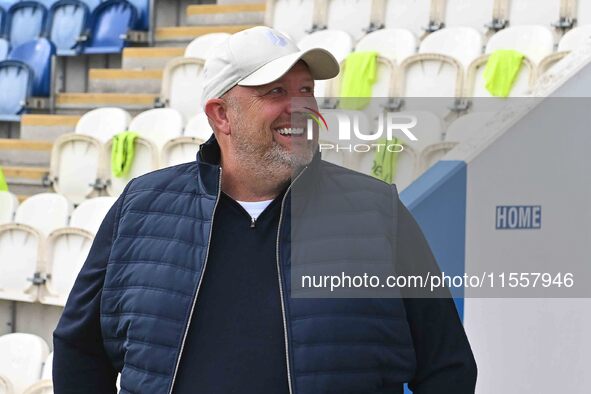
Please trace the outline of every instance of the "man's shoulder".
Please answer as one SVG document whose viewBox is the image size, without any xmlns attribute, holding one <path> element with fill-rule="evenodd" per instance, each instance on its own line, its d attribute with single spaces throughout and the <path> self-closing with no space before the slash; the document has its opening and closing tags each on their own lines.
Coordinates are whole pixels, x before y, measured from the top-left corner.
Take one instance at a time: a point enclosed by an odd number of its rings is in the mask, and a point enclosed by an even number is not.
<svg viewBox="0 0 591 394">
<path fill-rule="evenodd" d="M 130 182 L 127 193 L 137 193 L 155 191 L 174 190 L 185 190 L 189 187 L 194 187 L 198 186 L 199 170 L 198 162 L 189 162 L 153 171 L 135 178 Z"/>
</svg>

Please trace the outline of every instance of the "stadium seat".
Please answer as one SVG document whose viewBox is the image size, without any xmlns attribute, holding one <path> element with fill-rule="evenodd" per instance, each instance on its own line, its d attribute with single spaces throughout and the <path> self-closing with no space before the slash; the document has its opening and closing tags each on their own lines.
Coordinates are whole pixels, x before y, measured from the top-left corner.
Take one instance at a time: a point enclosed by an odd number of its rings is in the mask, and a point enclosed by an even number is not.
<svg viewBox="0 0 591 394">
<path fill-rule="evenodd" d="M 49 347 L 43 339 L 33 334 L 16 333 L 0 336 L 0 376 L 2 376 L 10 382 L 15 394 L 21 394 L 29 386 L 38 381 L 42 374 L 43 365 L 47 358 L 49 353 Z"/>
<path fill-rule="evenodd" d="M 591 24 L 591 0 L 571 0 L 576 2 L 576 16 L 577 26 L 581 26 Z"/>
<path fill-rule="evenodd" d="M 45 38 L 40 38 L 34 41 L 30 41 L 12 48 L 8 59 L 20 61 L 28 65 L 33 72 L 33 76 L 32 96 L 49 97 L 51 88 L 51 71 L 52 57 L 56 52 L 55 45 Z"/>
<path fill-rule="evenodd" d="M 270 26 L 286 34 L 296 42 L 313 30 L 315 17 L 314 0 L 267 0 L 266 6 L 265 25 Z"/>
<path fill-rule="evenodd" d="M 546 56 L 553 52 L 555 39 L 552 31 L 548 28 L 544 26 L 532 25 L 526 25 L 522 26 L 513 26 L 499 31 L 492 36 L 487 43 L 485 53 L 489 54 L 500 49 L 510 49 L 524 53 L 535 65 Z"/>
<path fill-rule="evenodd" d="M 387 28 L 402 28 L 410 30 L 419 38 L 424 34 L 424 29 L 428 28 L 430 24 L 430 12 L 431 0 L 385 0 L 385 9 L 378 14 L 383 15 L 383 26 Z"/>
<path fill-rule="evenodd" d="M 42 4 L 47 8 L 45 9 L 50 9 L 58 0 L 34 0 Z"/>
<path fill-rule="evenodd" d="M 129 125 L 129 130 L 137 133 L 142 137 L 150 140 L 155 143 L 160 150 L 168 140 L 181 136 L 183 131 L 183 118 L 180 112 L 172 108 L 157 108 L 142 112 L 132 119 Z"/>
<path fill-rule="evenodd" d="M 20 116 L 26 109 L 27 100 L 31 95 L 33 83 L 33 73 L 29 66 L 22 62 L 18 61 L 5 60 L 0 63 L 0 120 L 5 121 L 13 121 L 15 122 L 20 120 Z"/>
<path fill-rule="evenodd" d="M 200 59 L 180 57 L 171 60 L 167 63 L 163 73 L 162 85 L 160 99 L 161 103 L 165 106 L 178 110 L 183 116 L 183 120 L 186 121 L 202 111 L 200 100 L 203 87 L 203 72 L 204 60 Z"/>
<path fill-rule="evenodd" d="M 104 171 L 104 162 L 109 159 L 103 156 L 102 144 L 99 140 L 91 136 L 81 134 L 71 133 L 62 135 L 56 139 L 53 145 L 51 157 L 49 178 L 53 183 L 54 190 L 63 195 L 74 204 L 80 204 L 86 199 L 96 195 L 101 187 L 96 181 L 101 179 Z"/>
<path fill-rule="evenodd" d="M 0 191 L 0 225 L 2 224 L 9 223 L 13 221 L 15 212 L 19 205 L 19 202 L 16 196 L 12 193 L 5 191 Z"/>
<path fill-rule="evenodd" d="M 341 30 L 347 32 L 356 41 L 366 34 L 366 30 L 370 27 L 370 22 L 372 11 L 372 0 L 328 0 L 323 4 L 326 4 L 326 9 L 323 14 L 326 15 L 326 20 L 325 27 L 332 30 Z"/>
<path fill-rule="evenodd" d="M 416 53 L 417 47 L 417 39 L 411 31 L 404 29 L 381 29 L 370 33 L 360 39 L 355 47 L 355 51 L 376 51 L 383 57 L 393 61 L 398 64 L 402 63 L 406 58 Z"/>
<path fill-rule="evenodd" d="M 2 38 L 0 38 L 0 61 L 6 60 L 8 56 L 10 49 L 10 44 L 6 39 Z"/>
<path fill-rule="evenodd" d="M 320 30 L 305 36 L 298 42 L 297 46 L 302 50 L 307 50 L 313 48 L 322 48 L 329 51 L 336 59 L 340 64 L 353 49 L 353 41 L 350 35 L 344 31 L 336 30 Z M 315 87 L 314 92 L 316 97 L 330 97 L 330 85 L 333 80 L 321 80 L 315 81 Z"/>
<path fill-rule="evenodd" d="M 4 33 L 6 18 L 6 10 L 5 6 L 1 1 L 0 3 L 0 34 L 2 34 Z"/>
<path fill-rule="evenodd" d="M 77 0 L 60 0 L 53 5 L 50 10 L 47 29 L 49 39 L 56 45 L 56 51 L 59 56 L 73 56 L 77 54 L 81 51 L 80 39 L 84 32 L 89 15 L 89 8 L 84 2 Z"/>
<path fill-rule="evenodd" d="M 150 0 L 127 0 L 135 7 L 137 11 L 137 16 L 136 21 L 133 27 L 136 30 L 149 31 L 150 15 L 150 10 L 149 8 Z"/>
<path fill-rule="evenodd" d="M 376 80 L 372 86 L 372 97 L 380 98 L 393 97 L 396 92 L 395 90 L 396 74 L 397 69 L 394 63 L 390 60 L 379 55 L 377 58 L 377 73 Z M 341 93 L 341 86 L 342 80 L 346 67 L 346 60 L 341 67 L 341 71 L 337 77 L 335 77 L 331 86 L 332 87 L 331 96 L 340 97 Z"/>
<path fill-rule="evenodd" d="M 451 28 L 445 28 L 429 34 L 421 43 L 419 49 L 419 53 L 435 53 L 449 56 L 459 61 L 463 66 L 465 70 L 472 61 L 482 54 L 483 46 L 483 42 L 482 35 L 475 29 L 468 27 L 455 27 Z"/>
<path fill-rule="evenodd" d="M 538 0 L 514 0 L 508 2 L 509 6 L 507 10 L 501 10 L 501 13 L 505 13 L 505 19 L 509 22 L 510 26 L 533 25 L 542 25 L 548 27 L 550 27 L 559 21 L 561 14 L 561 3 L 568 0 L 546 0 L 542 1 Z"/>
<path fill-rule="evenodd" d="M 161 151 L 160 160 L 162 167 L 167 167 L 188 162 L 192 162 L 196 160 L 196 156 L 200 146 L 204 141 L 196 137 L 182 136 L 170 140 L 166 142 Z"/>
<path fill-rule="evenodd" d="M 84 114 L 78 121 L 75 129 L 75 133 L 84 134 L 95 138 L 102 143 L 104 143 L 116 134 L 126 130 L 131 120 L 131 115 L 126 111 L 120 108 L 110 107 L 103 107 L 92 110 Z"/>
<path fill-rule="evenodd" d="M 110 159 L 106 159 L 107 168 L 105 174 L 107 193 L 111 196 L 119 196 L 129 181 L 134 178 L 155 170 L 160 167 L 160 152 L 157 146 L 151 141 L 140 136 L 135 139 L 135 150 L 133 162 L 127 176 L 121 177 L 113 177 Z M 112 138 L 104 145 L 104 157 L 111 158 L 112 144 Z"/>
<path fill-rule="evenodd" d="M 18 208 L 15 215 L 15 223 L 28 225 L 39 231 L 42 235 L 46 236 L 56 229 L 67 225 L 69 216 L 72 209 L 72 204 L 62 195 L 55 193 L 40 193 L 32 196 L 23 201 Z"/>
<path fill-rule="evenodd" d="M 226 38 L 230 36 L 228 33 L 211 33 L 200 36 L 196 38 L 188 44 L 186 48 L 184 53 L 184 57 L 190 57 L 202 59 L 206 60 L 217 46 L 223 42 Z"/>
<path fill-rule="evenodd" d="M 42 4 L 35 1 L 21 1 L 12 5 L 8 12 L 6 27 L 6 34 L 13 48 L 28 41 L 37 39 L 44 33 L 47 14 L 47 9 Z"/>
<path fill-rule="evenodd" d="M 195 137 L 203 141 L 207 141 L 213 133 L 211 126 L 209 123 L 207 115 L 203 112 L 202 112 L 189 119 L 186 125 L 183 134 L 184 136 Z"/>
<path fill-rule="evenodd" d="M 69 224 L 69 227 L 84 229 L 92 234 L 96 234 L 104 218 L 117 199 L 113 198 L 115 197 L 103 196 L 88 199 L 82 202 L 72 213 Z"/>
<path fill-rule="evenodd" d="M 538 65 L 537 76 L 540 76 L 549 70 L 572 51 L 584 45 L 591 40 L 591 25 L 582 25 L 574 28 L 565 33 L 559 42 L 557 51 L 545 57 Z"/>
<path fill-rule="evenodd" d="M 53 351 L 47 357 L 43 365 L 42 371 L 41 380 L 30 386 L 22 394 L 53 394 L 52 370 L 53 356 Z"/>
<path fill-rule="evenodd" d="M 134 6 L 126 0 L 108 0 L 99 4 L 92 13 L 90 17 L 88 40 L 85 41 L 83 52 L 86 54 L 97 54 L 120 53 L 125 45 L 128 31 L 135 26 L 137 18 L 137 12 Z"/>
<path fill-rule="evenodd" d="M 25 111 L 28 98 L 31 96 L 33 81 L 33 73 L 29 66 L 24 63 L 19 61 L 5 60 L 0 63 L 0 120 L 7 121 L 20 121 L 20 115 Z"/>
<path fill-rule="evenodd" d="M 473 0 L 445 0 L 445 5 L 444 22 L 446 27 L 457 27 L 459 26 L 468 27 L 476 28 L 479 32 L 483 32 L 487 30 L 486 26 L 490 25 L 494 18 L 495 0 L 479 0 L 476 2 Z"/>
</svg>

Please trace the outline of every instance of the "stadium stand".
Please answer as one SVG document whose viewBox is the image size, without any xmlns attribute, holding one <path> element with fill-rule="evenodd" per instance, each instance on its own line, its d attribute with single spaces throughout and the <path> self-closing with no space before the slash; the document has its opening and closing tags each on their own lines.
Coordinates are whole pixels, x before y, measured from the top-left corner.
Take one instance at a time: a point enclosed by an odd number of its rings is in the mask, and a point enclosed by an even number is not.
<svg viewBox="0 0 591 394">
<path fill-rule="evenodd" d="M 317 19 L 314 0 L 267 0 L 266 7 L 265 24 L 273 27 L 289 36 L 297 42 L 304 36 L 317 28 Z"/>
<path fill-rule="evenodd" d="M 574 28 L 565 33 L 559 42 L 557 51 L 547 56 L 541 60 L 538 66 L 538 76 L 543 74 L 555 65 L 572 51 L 583 45 L 591 39 L 591 25 L 582 25 Z"/>
<path fill-rule="evenodd" d="M 25 111 L 28 98 L 31 96 L 33 84 L 33 72 L 27 65 L 19 61 L 5 60 L 0 63 L 0 120 L 16 122 L 20 120 L 20 115 Z"/>
<path fill-rule="evenodd" d="M 196 38 L 188 44 L 185 50 L 184 55 L 186 57 L 190 57 L 202 59 L 207 59 L 212 51 L 225 39 L 230 35 L 227 33 L 211 33 Z"/>
<path fill-rule="evenodd" d="M 9 60 L 21 61 L 29 66 L 33 73 L 33 77 L 32 96 L 49 97 L 51 88 L 51 73 L 52 57 L 56 52 L 55 44 L 45 38 L 40 38 L 35 40 L 29 41 L 13 48 L 9 55 Z"/>
<path fill-rule="evenodd" d="M 189 119 L 186 125 L 183 134 L 184 136 L 195 137 L 204 141 L 205 141 L 214 133 L 208 121 L 206 114 L 202 112 Z"/>
<path fill-rule="evenodd" d="M 413 33 L 405 29 L 380 29 L 366 35 L 360 39 L 355 47 L 355 51 L 377 51 L 383 57 L 393 61 L 398 64 L 402 63 L 406 58 L 416 53 L 416 50 L 418 45 L 417 40 Z"/>
<path fill-rule="evenodd" d="M 73 56 L 77 54 L 81 51 L 81 37 L 85 30 L 90 13 L 88 5 L 81 1 L 77 0 L 60 0 L 52 5 L 49 14 L 47 32 L 49 39 L 55 44 L 57 55 L 62 56 Z"/>
<path fill-rule="evenodd" d="M 387 28 L 404 28 L 412 31 L 418 37 L 422 37 L 426 31 L 432 31 L 437 30 L 440 26 L 438 22 L 433 18 L 431 10 L 431 0 L 383 0 L 381 8 L 379 6 L 376 14 L 381 18 L 378 23 L 378 26 L 383 26 Z"/>
<path fill-rule="evenodd" d="M 47 360 L 49 353 L 49 347 L 43 339 L 35 335 L 20 333 L 14 333 L 0 336 L 0 375 L 4 381 L 8 383 L 9 390 L 6 393 L 21 393 L 29 386 L 37 382 L 41 376 L 43 365 Z"/>
<path fill-rule="evenodd" d="M 0 225 L 3 224 L 12 222 L 14 217 L 15 212 L 19 205 L 19 202 L 16 196 L 12 193 L 4 191 L 0 191 Z"/>
<path fill-rule="evenodd" d="M 446 27 L 472 27 L 483 33 L 492 25 L 495 18 L 495 6 L 496 0 L 480 0 L 476 2 L 472 0 L 445 0 L 445 8 L 443 21 Z"/>
<path fill-rule="evenodd" d="M 160 150 L 168 140 L 178 137 L 182 135 L 184 122 L 180 112 L 172 108 L 158 108 L 142 112 L 132 119 L 129 125 L 129 130 L 137 133 L 142 137 L 152 141 Z"/>
<path fill-rule="evenodd" d="M 587 0 L 571 0 L 576 9 L 576 11 L 572 15 L 576 18 L 576 22 L 578 26 L 586 25 L 587 24 L 591 24 L 591 1 Z"/>
<path fill-rule="evenodd" d="M 453 28 L 444 28 L 429 35 L 421 42 L 419 49 L 419 53 L 431 53 L 445 55 L 454 58 L 460 62 L 464 68 L 467 68 L 472 61 L 482 54 L 483 46 L 483 42 L 482 35 L 475 29 L 468 27 L 455 27 Z"/>
<path fill-rule="evenodd" d="M 84 44 L 83 52 L 86 54 L 97 54 L 120 53 L 125 45 L 128 31 L 135 26 L 137 18 L 137 10 L 132 4 L 125 0 L 108 0 L 99 4 L 92 13 L 90 17 L 89 28 L 87 38 L 83 38 Z"/>
<path fill-rule="evenodd" d="M 22 394 L 52 394 L 53 392 L 52 374 L 53 352 L 51 352 L 47 357 L 44 363 L 41 376 L 41 380 L 28 387 Z"/>
<path fill-rule="evenodd" d="M 184 129 L 182 136 L 173 138 L 167 141 L 162 148 L 160 158 L 160 163 L 163 167 L 175 165 L 194 160 L 199 149 L 199 145 L 206 141 L 213 133 L 207 117 L 204 112 L 200 112 L 188 121 Z"/>
<path fill-rule="evenodd" d="M 34 1 L 21 1 L 13 4 L 8 11 L 6 26 L 6 34 L 12 48 L 29 41 L 37 39 L 44 33 L 47 14 L 47 10 L 44 5 Z"/>
<path fill-rule="evenodd" d="M 500 1 L 501 11 L 504 15 L 504 19 L 510 26 L 529 25 L 542 25 L 548 27 L 558 24 L 561 17 L 564 17 L 563 11 L 564 5 L 568 0 L 538 1 L 540 0 L 520 0 L 518 1 Z"/>
<path fill-rule="evenodd" d="M 492 35 L 487 43 L 485 53 L 489 54 L 500 49 L 512 49 L 521 52 L 531 60 L 535 65 L 546 56 L 552 53 L 554 48 L 555 37 L 552 31 L 548 27 L 536 25 L 511 26 Z"/>
<path fill-rule="evenodd" d="M 326 5 L 326 8 L 321 10 L 327 23 L 323 27 L 334 30 L 342 30 L 348 33 L 355 40 L 359 40 L 366 32 L 370 27 L 372 12 L 372 0 L 328 0 L 322 3 Z"/>
<path fill-rule="evenodd" d="M 202 76 L 204 61 L 203 59 L 179 57 L 171 60 L 167 63 L 163 73 L 161 92 L 159 100 L 159 104 L 167 107 L 176 109 L 182 114 L 185 121 L 191 118 L 202 111 L 200 100 L 202 87 Z"/>
<path fill-rule="evenodd" d="M 78 121 L 75 128 L 75 133 L 87 135 L 96 138 L 98 141 L 105 142 L 113 136 L 118 133 L 126 130 L 131 120 L 131 115 L 126 111 L 122 109 L 113 107 L 103 107 L 85 113 Z"/>
</svg>

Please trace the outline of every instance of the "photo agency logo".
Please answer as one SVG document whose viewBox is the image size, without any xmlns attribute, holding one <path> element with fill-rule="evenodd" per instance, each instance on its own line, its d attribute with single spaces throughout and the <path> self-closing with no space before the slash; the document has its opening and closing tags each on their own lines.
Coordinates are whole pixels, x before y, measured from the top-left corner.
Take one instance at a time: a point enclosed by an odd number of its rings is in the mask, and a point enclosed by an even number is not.
<svg viewBox="0 0 591 394">
<path fill-rule="evenodd" d="M 330 130 L 326 118 L 319 112 L 309 107 L 304 107 L 307 111 L 306 130 L 307 140 L 313 140 L 315 123 L 320 131 L 319 151 L 327 151 L 327 150 L 364 153 L 365 152 L 386 150 L 390 152 L 401 152 L 404 148 L 400 138 L 404 136 L 408 140 L 412 142 L 419 141 L 414 133 L 410 130 L 417 125 L 418 121 L 417 117 L 413 115 L 394 112 L 382 112 L 378 114 L 375 129 L 368 126 L 369 130 L 363 130 L 364 123 L 361 119 L 361 113 L 357 112 L 336 111 L 332 114 L 336 117 L 337 130 Z M 325 135 L 321 133 L 336 133 L 336 135 Z"/>
</svg>

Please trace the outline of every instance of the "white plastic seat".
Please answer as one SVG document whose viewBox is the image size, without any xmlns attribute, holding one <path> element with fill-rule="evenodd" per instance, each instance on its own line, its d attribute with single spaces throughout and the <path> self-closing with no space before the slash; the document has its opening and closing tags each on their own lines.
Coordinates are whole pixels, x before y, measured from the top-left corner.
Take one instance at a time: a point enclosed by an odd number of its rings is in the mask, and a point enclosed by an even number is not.
<svg viewBox="0 0 591 394">
<path fill-rule="evenodd" d="M 160 159 L 162 166 L 165 167 L 196 161 L 196 155 L 199 150 L 200 145 L 205 141 L 197 137 L 182 136 L 168 141 L 162 149 Z"/>
<path fill-rule="evenodd" d="M 41 380 L 30 386 L 22 394 L 53 394 L 52 370 L 53 356 L 53 351 L 47 357 L 44 363 L 42 370 Z"/>
<path fill-rule="evenodd" d="M 513 0 L 509 2 L 509 6 L 506 18 L 509 22 L 511 26 L 532 25 L 541 25 L 549 27 L 560 20 L 561 2 L 566 0 Z"/>
<path fill-rule="evenodd" d="M 553 52 L 555 38 L 553 32 L 548 28 L 544 26 L 532 25 L 526 25 L 522 26 L 513 26 L 499 31 L 491 36 L 486 46 L 485 54 L 489 54 L 497 50 L 504 49 L 509 49 L 516 50 L 522 53 L 530 59 L 535 65 L 539 62 L 546 56 Z"/>
<path fill-rule="evenodd" d="M 167 63 L 163 72 L 163 78 L 160 98 L 165 106 L 178 110 L 183 116 L 184 121 L 203 111 L 200 103 L 203 86 L 203 72 L 204 60 L 201 59 L 181 57 L 172 59 Z"/>
<path fill-rule="evenodd" d="M 417 44 L 417 40 L 415 36 L 410 30 L 404 29 L 381 29 L 368 34 L 359 40 L 354 51 L 376 51 L 383 57 L 392 60 L 399 64 L 408 57 L 416 53 Z"/>
<path fill-rule="evenodd" d="M 395 87 L 397 67 L 395 65 L 391 60 L 378 56 L 377 61 L 376 80 L 372 86 L 372 97 L 381 98 L 387 98 L 395 95 Z M 342 79 L 346 68 L 346 60 L 341 66 L 341 71 L 338 76 L 333 79 L 332 88 L 332 96 L 336 97 L 340 97 Z"/>
<path fill-rule="evenodd" d="M 372 10 L 372 0 L 327 0 L 325 4 L 327 5 L 326 14 L 326 27 L 329 29 L 343 30 L 352 36 L 354 40 L 359 40 L 362 36 L 366 34 L 365 30 L 370 26 L 370 22 Z"/>
<path fill-rule="evenodd" d="M 340 64 L 353 49 L 353 41 L 350 35 L 344 31 L 336 30 L 321 30 L 305 36 L 298 42 L 297 46 L 302 50 L 307 50 L 313 48 L 322 48 L 330 52 Z M 330 80 L 319 80 L 315 81 L 315 87 L 314 92 L 316 97 L 325 97 L 330 96 L 330 86 L 334 78 Z"/>
<path fill-rule="evenodd" d="M 117 198 L 106 196 L 101 197 L 96 197 L 84 201 L 72 212 L 69 224 L 70 227 L 73 227 L 83 229 L 93 234 L 96 234 L 103 220 L 108 212 L 115 202 Z"/>
<path fill-rule="evenodd" d="M 42 367 L 49 354 L 49 348 L 46 342 L 41 338 L 33 334 L 13 333 L 0 336 L 0 375 L 8 379 L 11 383 L 15 394 L 20 394 L 29 386 L 38 381 L 41 376 Z"/>
<path fill-rule="evenodd" d="M 424 33 L 424 29 L 427 28 L 430 22 L 430 14 L 431 0 L 385 0 L 385 8 L 381 15 L 384 15 L 383 23 L 386 28 L 404 28 L 412 31 L 417 37 L 421 37 Z"/>
<path fill-rule="evenodd" d="M 19 202 L 16 196 L 12 193 L 4 191 L 0 191 L 0 224 L 9 223 L 13 221 L 14 215 L 19 205 Z"/>
<path fill-rule="evenodd" d="M 83 115 L 77 123 L 74 133 L 78 133 L 94 137 L 103 144 L 105 142 L 114 135 L 126 130 L 131 119 L 131 115 L 126 111 L 120 108 L 110 107 L 104 107 L 89 111 Z"/>
<path fill-rule="evenodd" d="M 483 42 L 482 35 L 475 29 L 468 27 L 454 27 L 452 28 L 445 28 L 429 34 L 421 43 L 419 49 L 419 53 L 433 53 L 445 55 L 452 57 L 459 61 L 466 69 L 472 61 L 482 54 L 483 46 Z"/>
<path fill-rule="evenodd" d="M 157 108 L 142 112 L 132 119 L 129 125 L 129 130 L 137 133 L 142 137 L 150 140 L 156 144 L 159 148 L 163 147 L 166 142 L 171 139 L 181 135 L 183 130 L 183 118 L 180 112 L 172 108 Z"/>
<path fill-rule="evenodd" d="M 591 0 L 570 0 L 576 3 L 576 13 L 577 25 L 580 26 L 591 24 Z"/>
<path fill-rule="evenodd" d="M 127 176 L 119 177 L 115 177 L 112 173 L 111 160 L 107 160 L 106 165 L 105 177 L 107 185 L 107 193 L 111 196 L 119 196 L 127 184 L 131 179 L 145 174 L 158 169 L 160 164 L 159 159 L 159 148 L 151 141 L 140 136 L 135 139 L 135 148 L 133 162 Z M 105 157 L 110 157 L 113 140 L 111 139 L 104 145 L 104 153 Z"/>
<path fill-rule="evenodd" d="M 570 51 L 574 50 L 583 45 L 591 40 L 591 24 L 576 27 L 565 33 L 559 42 L 558 47 L 558 51 Z"/>
<path fill-rule="evenodd" d="M 266 4 L 265 25 L 270 26 L 286 34 L 296 42 L 312 30 L 315 18 L 314 0 L 267 0 Z"/>
<path fill-rule="evenodd" d="M 97 190 L 93 186 L 97 179 L 101 179 L 104 171 L 104 167 L 103 163 L 107 160 L 103 158 L 102 143 L 94 137 L 82 134 L 70 133 L 72 134 L 65 134 L 57 138 L 53 145 L 50 163 L 50 171 L 49 178 L 53 183 L 53 187 L 55 191 L 65 196 L 76 205 L 88 198 L 97 194 Z"/>
<path fill-rule="evenodd" d="M 45 264 L 44 271 L 46 272 L 48 279 L 41 288 L 39 294 L 39 301 L 44 304 L 61 306 L 65 306 L 68 296 L 73 286 L 75 280 L 87 257 L 93 240 L 93 234 L 85 230 L 71 227 L 65 227 L 55 231 L 48 237 L 45 250 Z"/>
<path fill-rule="evenodd" d="M 228 38 L 231 35 L 227 33 L 211 33 L 199 36 L 192 40 L 187 46 L 184 53 L 184 57 L 190 57 L 197 58 L 205 60 L 210 57 L 216 47 Z"/>
<path fill-rule="evenodd" d="M 23 201 L 16 211 L 15 218 L 15 223 L 24 224 L 32 227 L 39 231 L 42 235 L 46 236 L 56 229 L 67 225 L 72 206 L 64 196 L 56 193 L 41 193 L 32 196 Z"/>
<path fill-rule="evenodd" d="M 190 137 L 195 137 L 205 142 L 210 138 L 213 133 L 211 126 L 208 121 L 208 118 L 206 114 L 202 112 L 189 119 L 185 127 L 183 135 Z"/>
<path fill-rule="evenodd" d="M 474 28 L 481 32 L 483 32 L 487 30 L 486 26 L 491 23 L 494 17 L 495 4 L 495 0 L 480 0 L 476 1 L 472 0 L 446 0 L 444 18 L 445 25 L 448 27 L 465 26 Z"/>
</svg>

